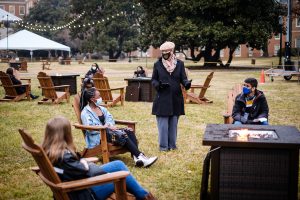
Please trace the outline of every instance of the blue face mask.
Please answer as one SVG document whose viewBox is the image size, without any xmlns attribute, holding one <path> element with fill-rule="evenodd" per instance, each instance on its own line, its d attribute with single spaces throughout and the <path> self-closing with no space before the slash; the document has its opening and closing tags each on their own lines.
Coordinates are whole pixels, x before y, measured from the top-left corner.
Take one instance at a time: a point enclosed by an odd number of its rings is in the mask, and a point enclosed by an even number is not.
<svg viewBox="0 0 300 200">
<path fill-rule="evenodd" d="M 243 92 L 245 95 L 250 94 L 251 90 L 251 89 L 244 86 L 243 88 Z"/>
</svg>

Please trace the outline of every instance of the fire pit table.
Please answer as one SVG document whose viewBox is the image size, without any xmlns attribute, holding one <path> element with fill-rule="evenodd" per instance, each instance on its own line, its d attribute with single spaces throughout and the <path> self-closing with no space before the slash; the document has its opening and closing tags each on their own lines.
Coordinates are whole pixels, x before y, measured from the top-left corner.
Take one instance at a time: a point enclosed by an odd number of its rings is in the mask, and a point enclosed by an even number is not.
<svg viewBox="0 0 300 200">
<path fill-rule="evenodd" d="M 212 200 L 279 200 L 297 200 L 298 188 L 299 155 L 300 141 L 300 133 L 295 126 L 273 126 L 251 125 L 213 124 L 208 124 L 205 131 L 203 139 L 203 145 L 210 145 L 211 149 L 204 162 L 204 168 L 202 181 L 200 198 L 205 199 L 203 193 L 207 188 L 209 165 L 209 159 L 211 163 L 210 191 Z"/>
</svg>

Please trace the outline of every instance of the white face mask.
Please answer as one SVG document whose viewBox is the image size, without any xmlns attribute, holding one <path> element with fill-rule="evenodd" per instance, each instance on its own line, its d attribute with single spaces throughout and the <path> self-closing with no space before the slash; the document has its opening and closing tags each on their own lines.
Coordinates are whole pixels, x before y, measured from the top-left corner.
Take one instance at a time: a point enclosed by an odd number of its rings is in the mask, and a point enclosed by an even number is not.
<svg viewBox="0 0 300 200">
<path fill-rule="evenodd" d="M 96 66 L 92 66 L 91 69 L 94 71 L 96 71 L 97 67 L 96 69 Z"/>
<path fill-rule="evenodd" d="M 101 97 L 97 99 L 96 102 L 93 103 L 97 106 L 100 106 L 102 103 L 102 98 Z"/>
</svg>

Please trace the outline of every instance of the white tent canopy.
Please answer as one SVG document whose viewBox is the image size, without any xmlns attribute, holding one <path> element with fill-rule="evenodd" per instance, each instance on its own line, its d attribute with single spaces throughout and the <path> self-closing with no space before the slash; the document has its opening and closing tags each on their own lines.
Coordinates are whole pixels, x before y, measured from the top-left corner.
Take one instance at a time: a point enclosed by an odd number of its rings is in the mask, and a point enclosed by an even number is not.
<svg viewBox="0 0 300 200">
<path fill-rule="evenodd" d="M 0 19 L 1 23 L 3 21 L 18 21 L 22 19 L 18 17 L 0 8 Z"/>
<path fill-rule="evenodd" d="M 31 51 L 38 50 L 56 50 L 69 51 L 70 53 L 70 47 L 61 44 L 31 32 L 26 30 L 22 30 L 20 31 L 8 36 L 8 37 L 1 40 L 0 41 L 0 50 L 5 50 L 9 49 L 10 50 L 27 50 Z"/>
</svg>

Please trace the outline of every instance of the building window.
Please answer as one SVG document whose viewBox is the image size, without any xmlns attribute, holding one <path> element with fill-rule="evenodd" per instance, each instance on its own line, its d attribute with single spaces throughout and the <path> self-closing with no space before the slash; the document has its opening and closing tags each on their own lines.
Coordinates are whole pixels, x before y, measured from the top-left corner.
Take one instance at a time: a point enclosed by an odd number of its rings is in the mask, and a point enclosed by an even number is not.
<svg viewBox="0 0 300 200">
<path fill-rule="evenodd" d="M 241 46 L 239 45 L 235 50 L 235 56 L 237 57 L 241 56 Z"/>
<path fill-rule="evenodd" d="M 25 15 L 25 6 L 19 6 L 19 15 Z"/>
<path fill-rule="evenodd" d="M 248 47 L 248 56 L 251 57 L 253 56 L 253 48 L 252 47 Z"/>
<path fill-rule="evenodd" d="M 15 6 L 11 5 L 9 7 L 9 13 L 13 14 L 14 16 L 15 14 Z"/>
<path fill-rule="evenodd" d="M 300 27 L 300 17 L 298 16 L 297 15 L 296 22 L 296 27 Z"/>
<path fill-rule="evenodd" d="M 276 40 L 280 40 L 280 34 L 276 34 L 275 36 L 274 34 L 274 39 Z"/>
<path fill-rule="evenodd" d="M 295 41 L 295 46 L 296 48 L 300 48 L 300 38 L 296 38 Z"/>
<path fill-rule="evenodd" d="M 277 56 L 280 49 L 280 45 L 274 45 L 274 56 Z"/>
<path fill-rule="evenodd" d="M 5 10 L 5 6 L 4 5 L 0 5 L 0 7 L 1 9 Z"/>
</svg>

